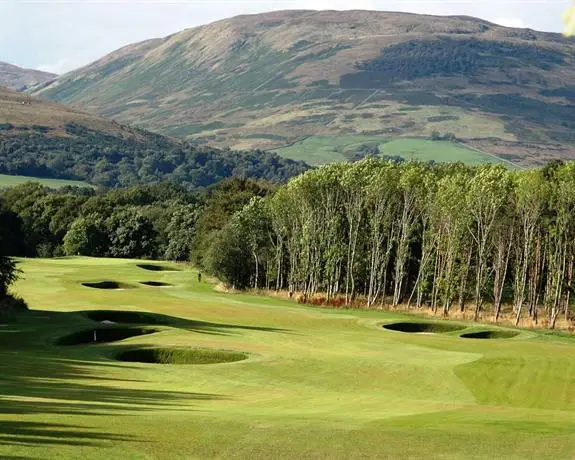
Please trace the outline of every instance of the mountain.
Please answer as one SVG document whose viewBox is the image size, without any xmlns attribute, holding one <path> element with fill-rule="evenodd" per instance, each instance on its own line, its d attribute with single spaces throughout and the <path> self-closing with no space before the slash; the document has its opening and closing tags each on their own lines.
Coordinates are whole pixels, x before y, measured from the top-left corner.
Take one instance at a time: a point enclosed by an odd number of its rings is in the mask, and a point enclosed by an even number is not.
<svg viewBox="0 0 575 460">
<path fill-rule="evenodd" d="M 21 91 L 38 86 L 55 79 L 58 75 L 46 72 L 30 69 L 24 69 L 4 62 L 0 62 L 0 85 L 17 91 Z"/>
<path fill-rule="evenodd" d="M 308 169 L 306 164 L 282 158 L 275 154 L 261 151 L 240 152 L 222 151 L 214 148 L 194 146 L 182 141 L 128 126 L 58 104 L 0 87 L 0 174 L 18 175 L 58 179 L 83 180 L 93 184 L 111 187 L 160 182 L 167 180 L 193 187 L 206 187 L 224 178 L 238 176 L 282 182 Z"/>
<path fill-rule="evenodd" d="M 39 92 L 42 97 L 73 104 L 86 110 L 172 136 L 236 148 L 256 147 L 270 149 L 296 143 L 307 137 L 349 139 L 358 145 L 362 139 L 431 138 L 455 138 L 463 145 L 521 165 L 539 164 L 555 158 L 575 158 L 575 41 L 556 34 L 502 27 L 473 17 L 445 17 L 366 11 L 282 11 L 257 15 L 241 16 L 186 30 L 167 37 L 127 46 L 81 69 L 65 74 Z M 339 139 L 331 150 L 337 155 Z"/>
</svg>

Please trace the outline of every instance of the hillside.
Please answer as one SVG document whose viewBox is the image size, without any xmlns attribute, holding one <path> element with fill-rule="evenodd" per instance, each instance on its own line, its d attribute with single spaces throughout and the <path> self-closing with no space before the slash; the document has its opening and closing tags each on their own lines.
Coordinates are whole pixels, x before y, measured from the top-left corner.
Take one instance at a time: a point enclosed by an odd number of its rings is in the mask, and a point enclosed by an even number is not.
<svg viewBox="0 0 575 460">
<path fill-rule="evenodd" d="M 241 176 L 282 182 L 308 168 L 304 163 L 284 159 L 275 154 L 260 151 L 242 152 L 225 152 L 212 148 L 200 148 L 178 140 L 121 124 L 52 102 L 46 101 L 0 87 L 0 174 L 18 175 L 45 178 L 87 181 L 93 184 L 113 187 L 126 186 L 142 183 L 154 183 L 168 180 L 193 187 L 205 187 L 229 176 Z"/>
<path fill-rule="evenodd" d="M 42 97 L 72 104 L 119 121 L 128 122 L 172 136 L 236 148 L 254 147 L 272 149 L 290 145 L 309 136 L 361 136 L 429 138 L 433 132 L 454 133 L 461 143 L 521 165 L 539 164 L 553 158 L 574 158 L 575 96 L 575 41 L 556 34 L 508 28 L 470 17 L 439 17 L 397 13 L 357 11 L 288 11 L 242 16 L 191 29 L 163 38 L 127 46 L 88 66 L 65 75 L 40 91 Z"/>
<path fill-rule="evenodd" d="M 24 69 L 4 62 L 0 62 L 0 85 L 14 90 L 21 91 L 41 85 L 56 78 L 56 74 L 49 73 L 32 69 Z"/>
</svg>

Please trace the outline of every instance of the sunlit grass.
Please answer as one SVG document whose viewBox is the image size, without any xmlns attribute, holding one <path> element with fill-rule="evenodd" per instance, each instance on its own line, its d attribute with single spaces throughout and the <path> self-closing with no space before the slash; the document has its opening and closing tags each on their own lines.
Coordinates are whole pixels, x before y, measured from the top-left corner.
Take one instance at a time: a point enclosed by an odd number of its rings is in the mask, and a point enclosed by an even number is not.
<svg viewBox="0 0 575 460">
<path fill-rule="evenodd" d="M 15 289 L 33 308 L 16 323 L 0 327 L 0 457 L 109 459 L 270 458 L 403 458 L 484 459 L 571 458 L 575 432 L 575 343 L 570 339 L 522 331 L 516 337 L 485 340 L 459 338 L 464 333 L 498 329 L 459 322 L 461 330 L 439 328 L 423 335 L 384 330 L 383 324 L 418 321 L 406 315 L 361 311 L 316 309 L 274 298 L 216 292 L 213 286 L 197 282 L 197 273 L 185 267 L 162 263 L 179 271 L 150 271 L 138 267 L 139 261 L 84 258 L 21 261 L 22 276 Z M 107 328 L 150 331 L 146 334 L 118 333 L 116 341 L 60 346 L 56 340 L 84 331 Z M 159 350 L 163 364 L 118 361 L 117 357 L 131 350 Z M 137 287 L 125 290 L 86 289 L 81 283 L 105 278 Z M 250 357 L 244 361 L 213 363 L 224 349 L 229 358 Z M 172 284 L 169 289 L 152 288 L 138 284 L 145 280 Z M 171 358 L 183 361 L 184 365 L 165 364 Z M 115 310 L 140 313 L 117 314 Z"/>
</svg>

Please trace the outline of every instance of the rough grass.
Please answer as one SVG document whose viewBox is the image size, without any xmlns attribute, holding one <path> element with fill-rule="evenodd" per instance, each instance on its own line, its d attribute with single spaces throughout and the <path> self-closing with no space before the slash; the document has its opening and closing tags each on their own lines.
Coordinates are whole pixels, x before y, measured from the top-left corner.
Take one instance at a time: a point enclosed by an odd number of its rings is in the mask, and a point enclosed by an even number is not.
<svg viewBox="0 0 575 460">
<path fill-rule="evenodd" d="M 14 289 L 33 309 L 0 329 L 0 458 L 85 459 L 293 458 L 342 459 L 352 458 L 525 459 L 572 459 L 575 439 L 575 338 L 524 330 L 513 340 L 462 340 L 458 334 L 403 334 L 383 331 L 380 324 L 421 321 L 418 317 L 373 311 L 319 309 L 276 298 L 216 292 L 210 284 L 196 282 L 197 272 L 187 269 L 177 272 L 148 272 L 148 279 L 176 285 L 169 289 L 133 289 L 122 292 L 82 288 L 78 281 L 106 277 L 133 285 L 142 279 L 138 261 L 83 258 L 21 261 L 22 276 Z M 107 315 L 89 319 L 86 314 L 114 309 L 133 312 L 162 320 L 162 333 L 131 337 L 126 342 L 62 347 L 53 344 L 60 337 L 101 326 L 93 320 L 115 320 Z M 145 348 L 238 350 L 258 357 L 229 365 L 167 366 L 114 360 L 121 352 Z M 488 329 L 461 320 L 470 332 Z"/>
<path fill-rule="evenodd" d="M 0 188 L 12 187 L 30 182 L 36 182 L 51 188 L 61 188 L 66 186 L 81 187 L 92 187 L 91 185 L 85 182 L 79 181 L 40 178 L 24 176 L 16 176 L 0 174 Z"/>
<path fill-rule="evenodd" d="M 239 361 L 247 359 L 247 355 L 243 353 L 222 350 L 200 349 L 170 348 L 141 348 L 122 352 L 115 357 L 120 361 L 161 364 L 175 364 L 179 365 L 200 364 L 210 364 L 227 363 Z"/>
</svg>

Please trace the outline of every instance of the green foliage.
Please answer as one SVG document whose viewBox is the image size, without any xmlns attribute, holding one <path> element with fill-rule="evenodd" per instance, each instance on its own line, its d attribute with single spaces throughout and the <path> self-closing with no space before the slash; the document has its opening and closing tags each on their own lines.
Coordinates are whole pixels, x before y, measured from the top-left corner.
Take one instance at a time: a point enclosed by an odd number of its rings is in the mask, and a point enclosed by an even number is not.
<svg viewBox="0 0 575 460">
<path fill-rule="evenodd" d="M 253 197 L 258 196 L 263 197 L 273 192 L 275 188 L 270 184 L 248 180 L 232 178 L 221 182 L 208 191 L 204 208 L 198 219 L 197 224 L 196 236 L 194 242 L 192 254 L 192 260 L 197 264 L 201 266 L 204 255 L 211 245 L 219 230 L 223 229 L 234 214 L 242 209 Z"/>
<path fill-rule="evenodd" d="M 306 298 L 324 292 L 328 298 L 341 294 L 348 301 L 357 296 L 366 296 L 368 305 L 391 300 L 394 306 L 415 301 L 418 306 L 428 305 L 436 311 L 440 305 L 447 316 L 455 303 L 463 310 L 468 300 L 474 300 L 476 320 L 481 316 L 485 304 L 491 302 L 498 317 L 504 296 L 513 293 L 518 323 L 524 303 L 529 303 L 529 315 L 536 321 L 539 311 L 544 311 L 552 328 L 560 311 L 567 320 L 570 316 L 575 284 L 574 270 L 575 262 L 575 176 L 573 164 L 554 163 L 544 169 L 512 172 L 499 165 L 468 167 L 461 164 L 432 165 L 415 162 L 395 163 L 369 158 L 352 164 L 335 164 L 311 171 L 291 181 L 267 199 L 254 199 L 230 219 L 210 248 L 209 267 L 223 281 L 240 288 L 265 286 L 303 292 Z"/>
<path fill-rule="evenodd" d="M 285 159 L 274 154 L 261 151 L 237 152 L 198 147 L 174 141 L 159 135 L 136 131 L 133 138 L 118 137 L 89 129 L 77 124 L 70 124 L 66 126 L 68 137 L 45 136 L 40 134 L 24 134 L 0 138 L 0 174 L 6 174 L 58 179 L 84 180 L 96 185 L 112 187 L 159 183 L 167 180 L 193 188 L 204 188 L 225 178 L 234 176 L 283 182 L 307 169 L 306 164 Z"/>
<path fill-rule="evenodd" d="M 74 220 L 63 239 L 63 248 L 66 255 L 78 255 L 101 256 L 107 254 L 109 245 L 109 239 L 105 229 L 104 221 L 100 215 L 96 214 L 91 214 L 85 217 L 80 217 Z"/>
</svg>

